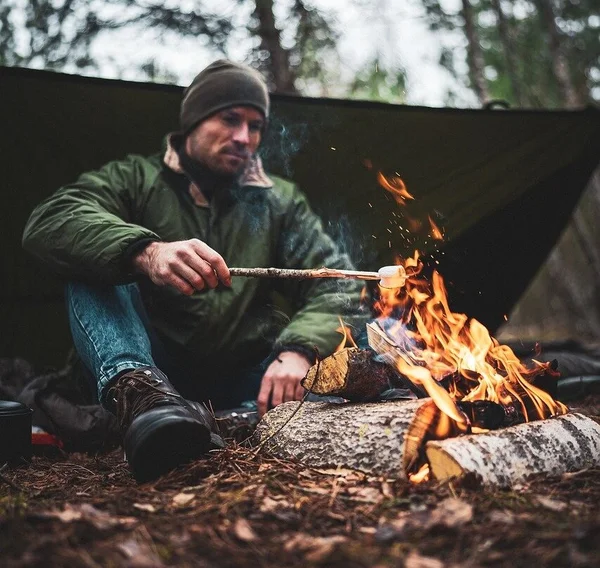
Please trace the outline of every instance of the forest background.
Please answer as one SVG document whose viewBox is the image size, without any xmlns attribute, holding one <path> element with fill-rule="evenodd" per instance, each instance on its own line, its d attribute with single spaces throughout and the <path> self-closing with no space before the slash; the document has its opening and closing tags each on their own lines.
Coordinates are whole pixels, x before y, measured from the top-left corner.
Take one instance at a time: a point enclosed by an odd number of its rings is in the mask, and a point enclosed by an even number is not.
<svg viewBox="0 0 600 568">
<path fill-rule="evenodd" d="M 272 92 L 429 105 L 479 108 L 499 100 L 512 108 L 580 108 L 600 101 L 600 0 L 406 0 L 400 3 L 389 0 L 220 0 L 0 0 L 0 65 L 40 68 L 84 75 L 186 85 L 200 68 L 219 56 L 246 62 L 266 73 Z"/>
</svg>

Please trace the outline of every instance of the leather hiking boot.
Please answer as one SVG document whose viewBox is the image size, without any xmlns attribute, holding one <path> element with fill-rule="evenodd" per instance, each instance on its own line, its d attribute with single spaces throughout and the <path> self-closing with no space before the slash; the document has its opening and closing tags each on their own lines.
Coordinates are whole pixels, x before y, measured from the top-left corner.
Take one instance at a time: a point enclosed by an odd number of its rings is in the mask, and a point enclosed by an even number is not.
<svg viewBox="0 0 600 568">
<path fill-rule="evenodd" d="M 139 482 L 150 481 L 178 466 L 200 457 L 214 447 L 224 447 L 223 441 L 217 433 L 217 425 L 212 415 L 204 405 L 188 401 L 179 394 L 160 370 L 154 367 L 145 367 L 128 372 L 119 377 L 107 395 L 115 401 L 117 420 L 123 436 L 123 444 L 127 461 L 135 479 Z"/>
</svg>

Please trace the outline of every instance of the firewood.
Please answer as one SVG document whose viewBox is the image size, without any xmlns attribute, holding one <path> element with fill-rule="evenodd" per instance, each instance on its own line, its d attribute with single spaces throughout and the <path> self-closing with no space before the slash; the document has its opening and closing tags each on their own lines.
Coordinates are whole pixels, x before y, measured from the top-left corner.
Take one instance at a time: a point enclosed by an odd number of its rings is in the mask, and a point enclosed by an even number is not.
<svg viewBox="0 0 600 568">
<path fill-rule="evenodd" d="M 320 361 L 311 367 L 302 382 L 304 388 L 316 394 L 338 396 L 356 402 L 366 402 L 376 400 L 381 393 L 395 384 L 397 375 L 394 369 L 385 363 L 375 360 L 373 351 L 354 348 L 345 348 Z"/>
<path fill-rule="evenodd" d="M 440 480 L 475 472 L 487 484 L 510 486 L 533 474 L 540 473 L 551 475 L 559 475 L 565 472 L 600 466 L 600 425 L 590 418 L 576 412 L 547 419 L 525 423 L 487 433 L 427 442 L 425 450 L 432 475 Z"/>
<path fill-rule="evenodd" d="M 287 420 L 298 407 L 298 402 L 285 403 L 268 412 L 257 426 L 254 442 L 262 444 L 262 449 L 275 456 L 297 460 L 310 467 L 343 467 L 400 479 L 406 479 L 410 459 L 419 449 L 413 438 L 425 439 L 425 456 L 430 461 L 433 475 L 439 479 L 470 472 L 480 475 L 485 484 L 512 485 L 535 473 L 558 474 L 583 468 L 600 466 L 600 426 L 591 419 L 579 414 L 570 414 L 508 427 L 482 434 L 460 436 L 439 441 L 430 441 L 431 429 L 424 427 L 428 421 L 415 421 L 418 412 L 424 419 L 428 408 L 433 408 L 430 398 L 408 401 L 396 401 L 357 404 L 353 403 L 336 404 L 304 402 L 294 417 L 286 424 Z"/>
<path fill-rule="evenodd" d="M 263 444 L 263 450 L 275 456 L 297 460 L 311 467 L 341 466 L 366 472 L 404 478 L 402 463 L 406 432 L 415 415 L 415 411 L 423 404 L 423 400 L 411 400 L 374 403 L 354 403 L 332 404 L 321 402 L 304 402 L 294 417 L 281 429 L 300 403 L 290 402 L 282 404 L 267 413 L 258 424 L 254 441 Z"/>
</svg>

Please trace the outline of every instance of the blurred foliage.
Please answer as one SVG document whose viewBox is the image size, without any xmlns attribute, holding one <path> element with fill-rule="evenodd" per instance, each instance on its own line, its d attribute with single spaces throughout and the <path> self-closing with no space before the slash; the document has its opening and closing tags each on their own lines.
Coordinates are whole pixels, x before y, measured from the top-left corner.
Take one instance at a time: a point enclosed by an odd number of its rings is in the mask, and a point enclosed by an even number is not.
<svg viewBox="0 0 600 568">
<path fill-rule="evenodd" d="M 490 99 L 506 100 L 514 107 L 549 108 L 581 106 L 600 99 L 600 0 L 471 0 L 470 4 L 475 12 L 480 44 L 483 49 L 485 73 Z M 422 0 L 430 30 L 464 31 L 464 23 L 460 10 L 444 9 L 444 3 L 432 0 Z M 469 72 L 464 70 L 464 45 L 450 44 L 442 48 L 440 64 L 454 76 L 460 78 L 465 86 L 472 87 Z M 575 102 L 568 101 L 564 93 L 565 88 L 573 88 Z M 551 13 L 552 23 L 543 16 Z M 564 78 L 558 75 L 560 69 L 564 70 Z M 479 99 L 482 104 L 489 101 Z"/>
</svg>

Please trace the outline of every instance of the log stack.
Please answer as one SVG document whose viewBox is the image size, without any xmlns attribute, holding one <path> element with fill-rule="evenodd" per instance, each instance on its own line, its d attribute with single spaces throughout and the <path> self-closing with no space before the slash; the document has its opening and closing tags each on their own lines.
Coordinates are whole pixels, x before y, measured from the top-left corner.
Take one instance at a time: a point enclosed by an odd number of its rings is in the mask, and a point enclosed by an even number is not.
<svg viewBox="0 0 600 568">
<path fill-rule="evenodd" d="M 405 451 L 410 441 L 410 427 L 418 410 L 428 403 L 429 399 L 358 404 L 353 403 L 333 404 L 321 402 L 285 403 L 267 413 L 257 427 L 256 440 L 264 451 L 279 457 L 297 460 L 311 467 L 344 467 L 393 478 L 406 478 L 405 464 Z M 600 425 L 590 418 L 580 414 L 570 413 L 548 419 L 521 424 L 485 433 L 438 440 L 426 441 L 424 448 L 432 477 L 441 480 L 470 473 L 476 474 L 487 484 L 510 486 L 533 474 L 558 475 L 591 467 L 600 467 Z"/>
</svg>

